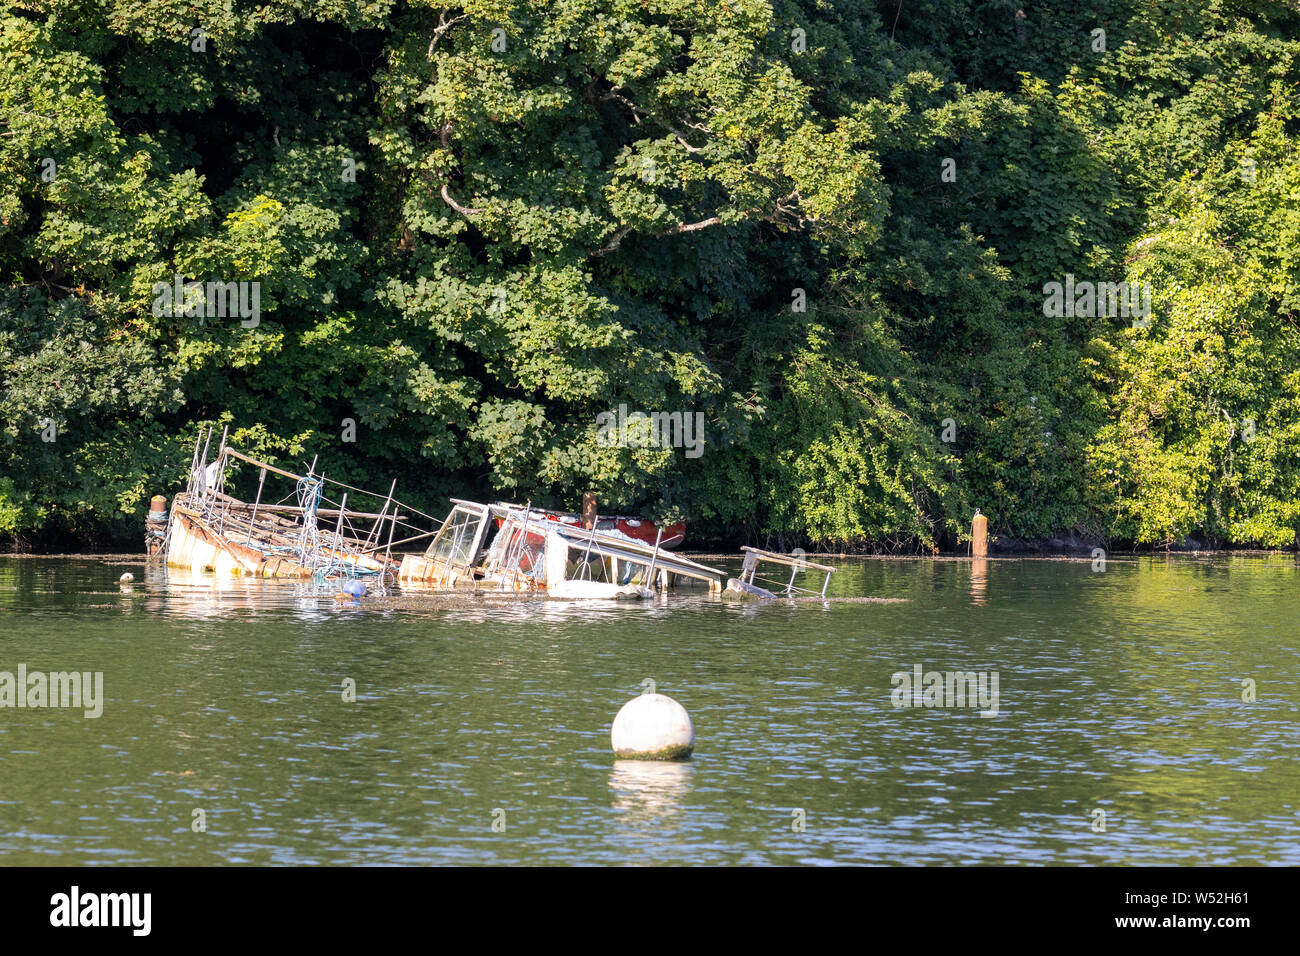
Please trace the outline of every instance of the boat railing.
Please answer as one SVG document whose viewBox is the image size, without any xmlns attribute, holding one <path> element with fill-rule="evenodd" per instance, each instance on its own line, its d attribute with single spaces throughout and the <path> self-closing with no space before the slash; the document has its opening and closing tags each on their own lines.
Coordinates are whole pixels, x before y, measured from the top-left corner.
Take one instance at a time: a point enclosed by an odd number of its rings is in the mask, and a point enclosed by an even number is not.
<svg viewBox="0 0 1300 956">
<path fill-rule="evenodd" d="M 784 584 L 769 578 L 757 578 L 766 584 L 775 585 L 770 590 L 788 595 L 796 593 L 825 596 L 831 574 L 835 571 L 834 567 L 809 561 L 800 554 L 785 554 L 744 546 L 741 550 L 745 553 L 743 565 L 739 581 L 754 587 L 759 564 L 765 562 L 791 567 L 790 579 Z M 809 569 L 820 571 L 825 573 L 820 592 L 810 589 L 796 586 L 794 582 L 799 571 Z"/>
<path fill-rule="evenodd" d="M 211 460 L 207 459 L 214 431 L 211 426 L 196 442 L 186 490 L 177 503 L 219 535 L 265 553 L 289 557 L 320 578 L 343 574 L 392 573 L 392 553 L 437 535 L 443 522 L 395 498 L 396 479 L 386 494 L 367 491 L 316 472 L 317 458 L 305 474 L 297 474 L 229 447 L 227 425 Z M 236 497 L 226 490 L 231 470 L 245 464 L 258 470 L 257 492 L 251 503 Z M 266 500 L 270 475 L 294 482 L 291 491 L 276 500 Z"/>
</svg>

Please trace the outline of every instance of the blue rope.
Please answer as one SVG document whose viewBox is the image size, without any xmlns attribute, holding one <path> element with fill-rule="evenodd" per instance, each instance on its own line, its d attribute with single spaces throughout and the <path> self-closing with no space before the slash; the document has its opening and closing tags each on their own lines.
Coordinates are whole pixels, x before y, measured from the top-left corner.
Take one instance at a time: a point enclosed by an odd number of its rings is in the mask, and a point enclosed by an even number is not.
<svg viewBox="0 0 1300 956">
<path fill-rule="evenodd" d="M 317 511 L 323 494 L 323 481 L 308 476 L 300 479 L 298 483 L 297 490 L 301 499 L 310 499 L 304 503 L 308 513 L 313 514 Z"/>
</svg>

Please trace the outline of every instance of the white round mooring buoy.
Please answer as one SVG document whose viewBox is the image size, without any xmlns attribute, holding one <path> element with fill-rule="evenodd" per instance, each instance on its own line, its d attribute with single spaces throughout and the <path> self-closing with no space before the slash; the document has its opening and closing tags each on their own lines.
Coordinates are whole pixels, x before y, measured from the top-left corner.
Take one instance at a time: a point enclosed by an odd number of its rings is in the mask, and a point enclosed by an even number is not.
<svg viewBox="0 0 1300 956">
<path fill-rule="evenodd" d="M 119 582 L 123 584 L 128 584 L 134 581 L 134 577 L 132 573 L 128 572 L 124 572 L 119 578 Z"/>
<path fill-rule="evenodd" d="M 611 734 L 611 746 L 618 757 L 628 759 L 679 760 L 689 758 L 693 749 L 694 735 L 692 722 L 686 709 L 674 699 L 657 693 L 650 693 L 633 698 L 622 707 L 614 719 Z"/>
</svg>

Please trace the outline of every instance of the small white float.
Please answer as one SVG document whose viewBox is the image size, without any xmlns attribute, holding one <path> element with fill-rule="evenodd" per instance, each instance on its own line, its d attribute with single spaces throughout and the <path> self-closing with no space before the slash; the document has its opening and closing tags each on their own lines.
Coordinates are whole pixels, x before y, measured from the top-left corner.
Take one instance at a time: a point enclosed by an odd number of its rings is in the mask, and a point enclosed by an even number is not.
<svg viewBox="0 0 1300 956">
<path fill-rule="evenodd" d="M 665 760 L 682 760 L 690 757 L 693 750 L 694 735 L 692 722 L 686 709 L 674 699 L 657 693 L 641 695 L 627 702 L 616 715 L 611 730 L 611 746 L 617 756 L 626 759 Z"/>
</svg>

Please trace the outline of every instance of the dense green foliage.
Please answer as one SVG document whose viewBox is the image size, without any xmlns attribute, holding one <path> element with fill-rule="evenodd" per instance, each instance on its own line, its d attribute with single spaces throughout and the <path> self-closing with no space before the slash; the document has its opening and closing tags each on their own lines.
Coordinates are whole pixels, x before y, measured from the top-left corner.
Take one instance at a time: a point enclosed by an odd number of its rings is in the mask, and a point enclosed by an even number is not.
<svg viewBox="0 0 1300 956">
<path fill-rule="evenodd" d="M 1291 546 L 1300 523 L 1300 92 L 1300 14 L 1294 4 L 1227 0 L 969 0 L 485 0 L 453 6 L 419 0 L 29 0 L 0 6 L 0 538 L 136 536 L 148 496 L 181 485 L 199 423 L 228 423 L 238 447 L 295 467 L 317 454 L 330 477 L 383 488 L 395 476 L 403 498 L 435 511 L 449 492 L 572 507 L 588 488 L 609 508 L 688 518 L 694 537 L 926 548 L 955 544 L 977 505 L 1007 538 L 1072 533 L 1117 543 L 1166 546 L 1193 536 L 1219 544 Z M 596 416 L 618 409 L 704 413 L 704 453 L 602 442 Z M 260 310 L 252 321 L 158 309 L 158 287 L 176 280 L 259 283 Z M 1098 308 L 1045 309 L 1046 284 L 1149 282 L 1152 309 L 1144 322 Z"/>
</svg>

